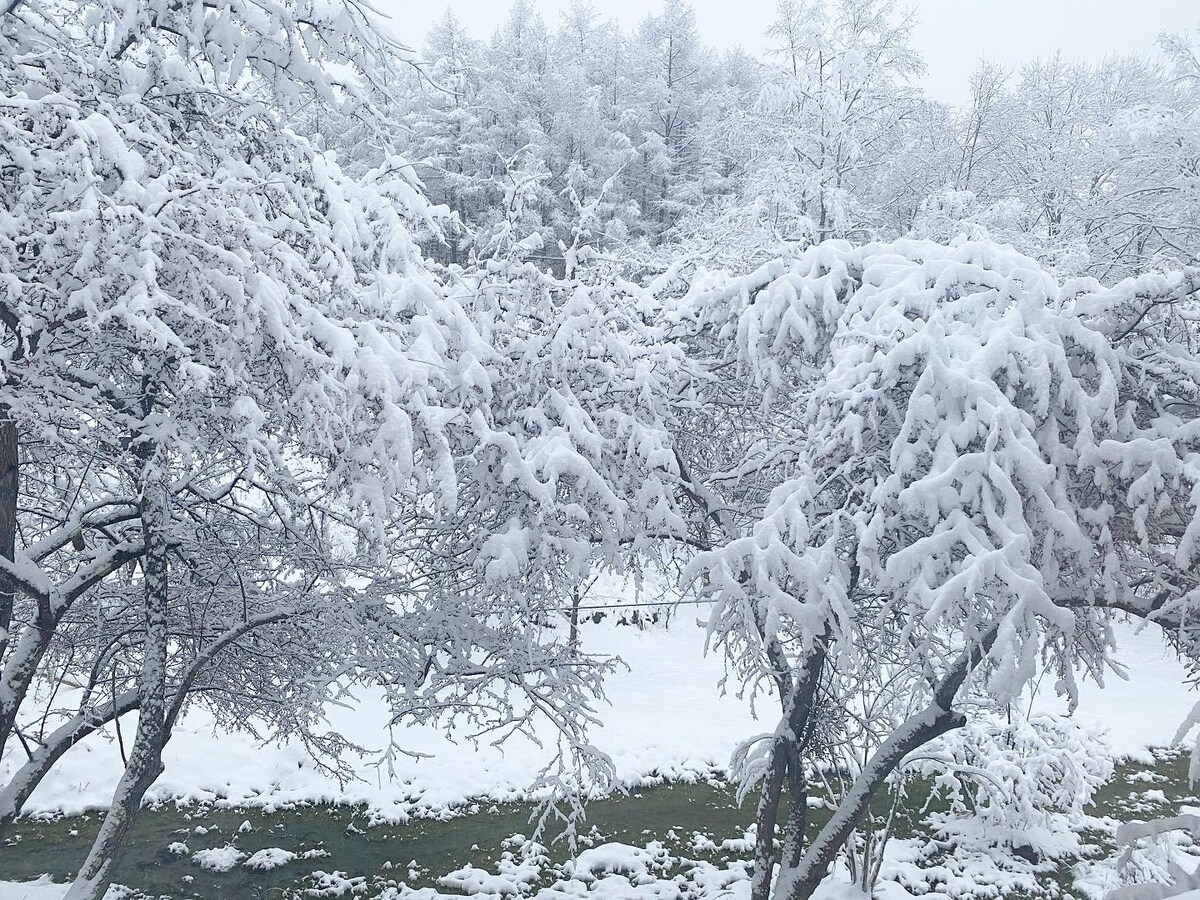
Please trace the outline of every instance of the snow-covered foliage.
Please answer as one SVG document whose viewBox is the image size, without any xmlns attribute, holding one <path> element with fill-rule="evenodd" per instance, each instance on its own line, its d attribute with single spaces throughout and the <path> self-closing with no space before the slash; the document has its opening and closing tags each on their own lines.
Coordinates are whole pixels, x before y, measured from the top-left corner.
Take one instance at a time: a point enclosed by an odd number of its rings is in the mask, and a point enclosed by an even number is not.
<svg viewBox="0 0 1200 900">
<path fill-rule="evenodd" d="M 672 380 L 684 363 L 678 349 L 655 342 L 620 292 L 610 286 L 558 281 L 529 265 L 498 261 L 453 289 L 452 296 L 488 348 L 473 370 L 488 400 L 450 423 L 447 432 L 460 462 L 453 518 L 432 507 L 415 512 L 389 546 L 403 568 L 395 574 L 420 586 L 404 598 L 403 609 L 416 638 L 407 648 L 387 647 L 379 666 L 400 710 L 421 720 L 455 710 L 495 737 L 526 727 L 529 711 L 548 712 L 560 727 L 564 751 L 587 754 L 593 763 L 590 777 L 611 778 L 610 762 L 586 745 L 581 725 L 594 720 L 595 711 L 571 686 L 579 680 L 598 692 L 597 675 L 606 664 L 563 642 L 555 627 L 578 585 L 598 567 L 621 567 L 647 545 L 684 532 L 672 498 L 676 465 L 668 429 Z M 480 681 L 477 648 L 488 647 L 490 672 L 510 674 Z M 552 784 L 580 786 L 571 771 L 556 768 L 546 774 Z"/>
<path fill-rule="evenodd" d="M 996 69 L 980 69 L 969 110 L 951 111 L 920 96 L 909 21 L 887 0 L 783 0 L 771 29 L 774 69 L 706 49 L 687 4 L 671 3 L 628 35 L 576 4 L 554 32 L 522 1 L 488 45 L 473 43 L 448 13 L 429 38 L 430 67 L 419 67 L 355 2 L 18 0 L 0 6 L 0 736 L 14 775 L 0 790 L 0 828 L 8 827 L 43 776 L 73 744 L 135 709 L 139 717 L 114 803 L 71 896 L 99 897 L 184 706 L 204 702 L 221 727 L 297 737 L 318 760 L 337 760 L 348 741 L 321 725 L 326 705 L 371 680 L 400 722 L 469 722 L 475 738 L 542 737 L 532 718 L 548 719 L 557 751 L 538 788 L 566 792 L 613 779 L 613 764 L 588 738 L 610 659 L 588 654 L 577 639 L 579 595 L 599 571 L 685 566 L 739 690 L 781 700 L 779 726 L 737 754 L 743 791 L 762 786 L 753 900 L 766 900 L 781 791 L 791 794 L 775 892 L 784 900 L 808 898 L 868 813 L 871 797 L 926 742 L 965 724 L 962 700 L 1009 703 L 1043 670 L 1074 700 L 1081 671 L 1102 679 L 1116 610 L 1163 622 L 1186 657 L 1200 659 L 1190 620 L 1200 599 L 1200 281 L 1194 263 L 1196 82 L 1190 37 L 1164 38 L 1169 77 L 1149 62 L 1118 60 L 1095 69 L 1054 60 L 1027 65 L 1012 88 Z M 1058 795 L 1037 778 L 980 809 L 990 829 L 1029 826 L 1041 801 L 1077 812 L 1095 773 L 1056 770 Z M 1051 766 L 1038 735 L 971 731 L 960 752 Z M 843 781 L 829 825 L 807 841 L 808 783 L 835 771 Z M 329 895 L 359 887 L 335 872 L 311 889 Z"/>
<path fill-rule="evenodd" d="M 1179 306 L 1189 294 L 1191 276 L 1126 283 L 1108 291 L 1082 281 L 1061 288 L 1031 260 L 984 243 L 951 247 L 903 242 L 859 248 L 830 244 L 808 251 L 786 267 L 761 270 L 721 291 L 698 292 L 679 313 L 731 335 L 731 359 L 744 368 L 767 403 L 789 402 L 798 419 L 789 475 L 772 493 L 759 523 L 696 564 L 723 603 L 714 619 L 714 636 L 737 643 L 754 630 L 738 623 L 761 621 L 767 637 L 785 632 L 802 656 L 828 630 L 833 639 L 850 636 L 862 596 L 885 596 L 887 610 L 902 611 L 902 635 L 934 660 L 959 651 L 939 643 L 949 629 L 973 643 L 995 626 L 987 684 L 997 698 L 1012 697 L 1035 672 L 1042 641 L 1060 646 L 1062 689 L 1072 690 L 1072 660 L 1098 668 L 1106 637 L 1098 607 L 1128 602 L 1118 558 L 1133 546 L 1156 555 L 1174 537 L 1173 571 L 1187 573 L 1197 553 L 1196 450 L 1188 424 L 1171 411 L 1178 390 L 1191 403 L 1197 366 L 1185 353 L 1192 324 Z M 1155 387 L 1139 354 L 1114 341 L 1144 308 L 1159 301 L 1176 322 L 1147 323 L 1147 342 L 1179 328 L 1179 352 L 1156 354 Z M 1164 502 L 1180 504 L 1163 521 Z"/>
<path fill-rule="evenodd" d="M 1077 831 L 1084 824 L 1085 810 L 1099 788 L 1113 775 L 1113 757 L 1103 734 L 1067 719 L 1042 716 L 1027 718 L 1015 713 L 1008 722 L 995 717 L 971 722 L 927 748 L 928 756 L 915 762 L 917 770 L 934 779 L 935 790 L 944 791 L 948 809 L 932 816 L 932 826 L 940 836 L 965 852 L 986 852 L 991 848 L 1019 849 L 1040 859 L 1078 854 L 1080 840 Z"/>
<path fill-rule="evenodd" d="M 324 687 L 360 664 L 356 635 L 386 632 L 383 598 L 352 585 L 358 558 L 378 557 L 398 501 L 453 503 L 452 460 L 442 428 L 450 394 L 477 395 L 458 376 L 460 358 L 471 359 L 474 331 L 429 275 L 410 233 L 410 222 L 425 216 L 425 203 L 397 158 L 354 180 L 286 122 L 299 107 L 315 105 L 371 117 L 370 83 L 393 50 L 354 6 L 329 5 L 316 12 L 250 2 L 209 6 L 98 2 L 9 6 L 3 17 L 3 218 L 0 241 L 5 380 L 2 400 L 22 447 L 20 544 L 5 573 L 17 596 L 4 611 L 0 746 L 7 744 L 35 680 L 56 692 L 65 678 L 80 690 L 75 708 L 41 720 L 32 738 L 42 745 L 5 788 L 3 818 L 9 822 L 47 768 L 78 738 L 133 707 L 141 712 L 125 778 L 76 889 L 79 897 L 102 894 L 133 808 L 161 767 L 161 749 L 184 702 L 196 689 L 231 722 L 297 731 L 335 748 L 339 739 L 313 734 Z"/>
<path fill-rule="evenodd" d="M 834 824 L 815 841 L 799 871 L 804 897 L 842 835 L 867 808 L 864 799 L 911 750 L 963 720 L 951 706 L 967 684 L 993 702 L 1008 703 L 1045 666 L 1052 668 L 1059 692 L 1074 697 L 1079 669 L 1102 678 L 1114 609 L 1157 614 L 1178 626 L 1195 603 L 1200 471 L 1197 467 L 1194 272 L 1134 279 L 1107 289 L 1088 279 L 1060 284 L 1033 260 L 988 242 L 941 245 L 903 241 L 857 247 L 830 242 L 731 280 L 698 274 L 684 297 L 667 303 L 667 314 L 696 347 L 716 351 L 724 382 L 712 388 L 715 431 L 735 422 L 737 463 L 701 453 L 687 460 L 694 494 L 720 526 L 716 547 L 697 556 L 690 571 L 716 602 L 709 629 L 750 692 L 768 686 L 783 699 L 783 719 L 756 771 L 769 787 L 784 751 L 811 755 L 827 744 L 828 710 L 881 711 L 857 746 L 871 748 Z M 732 415 L 715 402 L 718 395 L 737 405 Z M 900 692 L 888 676 L 890 670 L 906 680 Z M 901 702 L 878 705 L 880 691 Z"/>
</svg>

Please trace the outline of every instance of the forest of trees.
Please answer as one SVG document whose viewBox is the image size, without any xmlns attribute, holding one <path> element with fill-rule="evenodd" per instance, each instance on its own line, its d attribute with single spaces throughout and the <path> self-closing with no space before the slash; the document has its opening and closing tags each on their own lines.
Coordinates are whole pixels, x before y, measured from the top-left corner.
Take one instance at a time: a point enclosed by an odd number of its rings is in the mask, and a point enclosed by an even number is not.
<svg viewBox="0 0 1200 900">
<path fill-rule="evenodd" d="M 582 244 L 593 257 L 630 270 L 664 269 L 681 260 L 745 270 L 780 251 L 833 237 L 858 241 L 909 236 L 947 240 L 961 233 L 1010 243 L 1065 276 L 1087 274 L 1106 279 L 1195 259 L 1200 193 L 1200 52 L 1188 35 L 1164 35 L 1158 44 L 1092 64 L 1054 55 L 1011 71 L 985 60 L 970 75 L 970 101 L 958 108 L 931 99 L 920 89 L 923 62 L 911 42 L 913 19 L 891 0 L 781 1 L 766 40 L 770 52 L 761 60 L 738 48 L 720 53 L 701 42 L 690 5 L 669 0 L 629 32 L 606 20 L 598 5 L 578 0 L 557 21 L 545 22 L 528 0 L 517 0 L 491 39 L 475 40 L 448 9 L 416 55 L 424 64 L 392 86 L 403 152 L 417 168 L 429 198 L 450 210 L 439 237 L 424 240 L 425 252 L 441 262 L 466 266 L 513 254 L 561 268 L 564 246 Z"/>
<path fill-rule="evenodd" d="M 982 65 L 962 110 L 923 97 L 908 23 L 888 0 L 783 0 L 766 61 L 702 46 L 688 5 L 670 2 L 627 35 L 581 3 L 551 28 L 520 0 L 490 43 L 474 42 L 448 13 L 416 56 L 356 3 L 270 0 L 8 0 L 0 8 L 0 537 L 0 839 L 66 752 L 136 712 L 114 799 L 68 898 L 103 898 L 181 714 L 202 704 L 220 728 L 295 739 L 335 772 L 349 743 L 324 727 L 323 709 L 357 684 L 380 691 L 394 719 L 387 753 L 403 752 L 403 724 L 465 718 L 480 735 L 547 734 L 553 753 L 536 790 L 567 803 L 613 779 L 613 763 L 591 740 L 605 675 L 618 664 L 576 640 L 580 586 L 601 573 L 669 573 L 672 595 L 707 607 L 709 648 L 727 656 L 730 687 L 758 696 L 770 731 L 744 743 L 732 763 L 743 793 L 759 792 L 753 900 L 808 900 L 847 853 L 871 873 L 870 800 L 928 743 L 1010 703 L 1047 671 L 1065 697 L 1109 666 L 1118 614 L 1159 622 L 1194 669 L 1200 664 L 1200 285 L 1200 53 L 1188 36 L 1165 37 L 1154 55 L 1083 66 L 1055 57 L 1010 73 Z M 809 828 L 809 790 L 827 762 L 853 758 L 826 823 Z"/>
</svg>

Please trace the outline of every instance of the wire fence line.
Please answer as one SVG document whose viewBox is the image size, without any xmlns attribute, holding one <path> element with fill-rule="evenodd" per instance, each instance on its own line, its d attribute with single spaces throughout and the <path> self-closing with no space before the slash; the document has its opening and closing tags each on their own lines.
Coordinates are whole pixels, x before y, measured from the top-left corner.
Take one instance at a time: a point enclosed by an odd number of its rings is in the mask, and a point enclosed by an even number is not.
<svg viewBox="0 0 1200 900">
<path fill-rule="evenodd" d="M 677 606 L 710 604 L 714 601 L 693 599 L 691 600 L 657 601 L 623 603 L 610 605 L 604 604 L 582 604 L 568 608 L 580 610 L 604 610 L 633 609 L 647 607 L 672 607 Z"/>
</svg>

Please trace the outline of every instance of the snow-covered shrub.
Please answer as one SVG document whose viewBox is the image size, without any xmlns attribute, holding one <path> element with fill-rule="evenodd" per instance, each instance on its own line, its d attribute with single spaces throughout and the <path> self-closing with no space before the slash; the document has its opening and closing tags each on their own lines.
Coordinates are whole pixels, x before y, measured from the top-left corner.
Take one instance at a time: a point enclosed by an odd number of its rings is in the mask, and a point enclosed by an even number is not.
<svg viewBox="0 0 1200 900">
<path fill-rule="evenodd" d="M 649 884 L 675 865 L 676 859 L 670 855 L 661 842 L 653 841 L 642 848 L 618 842 L 607 843 L 581 852 L 567 871 L 574 879 L 589 883 L 610 874 L 621 874 L 635 884 Z"/>
<path fill-rule="evenodd" d="M 1000 846 L 1018 850 L 1034 858 L 1058 858 L 1079 848 L 1079 838 L 1076 831 L 1094 794 L 1112 775 L 1114 763 L 1113 751 L 1102 733 L 1067 718 L 1052 716 L 1025 717 L 1014 713 L 1010 721 L 977 720 L 941 739 L 939 746 L 917 764 L 925 773 L 934 776 L 935 791 L 944 791 L 949 808 L 929 816 L 936 832 L 947 840 L 966 849 Z"/>
<path fill-rule="evenodd" d="M 276 847 L 262 849 L 254 853 L 242 863 L 243 867 L 265 871 L 275 869 L 291 862 L 298 858 L 298 854 L 292 851 Z"/>
</svg>

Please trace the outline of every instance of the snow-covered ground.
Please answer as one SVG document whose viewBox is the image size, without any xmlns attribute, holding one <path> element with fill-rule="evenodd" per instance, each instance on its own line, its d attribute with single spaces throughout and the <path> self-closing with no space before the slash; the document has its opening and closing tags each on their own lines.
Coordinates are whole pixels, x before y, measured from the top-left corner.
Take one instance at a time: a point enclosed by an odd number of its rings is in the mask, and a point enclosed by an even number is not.
<svg viewBox="0 0 1200 900">
<path fill-rule="evenodd" d="M 165 752 L 166 770 L 150 793 L 151 799 L 221 800 L 238 805 L 322 801 L 368 804 L 386 817 L 403 818 L 407 812 L 430 813 L 473 799 L 512 800 L 524 795 L 551 753 L 519 735 L 500 747 L 457 740 L 433 728 L 411 727 L 398 734 L 406 748 L 433 758 L 397 758 L 394 778 L 375 764 L 377 757 L 350 760 L 361 779 L 344 785 L 318 769 L 300 745 L 261 746 L 243 734 L 215 734 L 209 715 L 198 709 L 183 718 Z M 703 631 L 679 617 L 671 629 L 640 630 L 631 626 L 590 625 L 584 636 L 589 651 L 620 654 L 631 667 L 612 676 L 608 684 L 609 707 L 601 708 L 607 725 L 593 735 L 597 744 L 613 758 L 619 777 L 632 784 L 658 775 L 677 780 L 702 776 L 726 765 L 735 743 L 761 727 L 754 723 L 747 704 L 732 696 L 720 697 L 717 685 L 724 669 L 721 659 L 703 655 Z M 75 812 L 107 805 L 119 773 L 120 754 L 116 741 L 100 739 L 73 748 L 32 797 L 26 809 L 31 813 Z M 380 748 L 389 716 L 380 697 L 364 695 L 354 709 L 332 709 L 329 725 L 363 747 Z"/>
<path fill-rule="evenodd" d="M 521 737 L 502 748 L 461 741 L 429 728 L 408 729 L 404 741 L 411 750 L 434 755 L 431 759 L 401 758 L 393 780 L 366 759 L 353 761 L 362 781 L 341 785 L 318 769 L 300 747 L 261 747 L 242 735 L 218 735 L 203 712 L 185 717 L 167 751 L 166 771 L 151 794 L 157 800 L 216 800 L 222 803 L 263 805 L 303 801 L 365 803 L 387 819 L 437 813 L 472 799 L 514 800 L 527 791 L 548 753 Z M 598 744 L 612 755 L 619 777 L 629 784 L 660 777 L 679 779 L 702 777 L 725 766 L 736 742 L 765 726 L 754 719 L 746 701 L 720 694 L 717 684 L 724 671 L 721 658 L 703 655 L 703 631 L 681 615 L 670 630 L 594 625 L 584 633 L 590 650 L 620 654 L 630 666 L 610 679 L 606 726 L 595 735 Z M 1120 626 L 1121 659 L 1129 668 L 1129 681 L 1112 676 L 1104 688 L 1089 682 L 1083 689 L 1077 718 L 1107 727 L 1114 749 L 1121 755 L 1146 756 L 1146 747 L 1168 744 L 1197 697 L 1184 683 L 1184 673 L 1153 628 L 1136 633 L 1131 626 Z M 31 800 L 30 812 L 74 812 L 106 804 L 119 770 L 118 748 L 112 741 L 94 740 L 71 751 Z M 378 697 L 363 697 L 355 708 L 334 710 L 329 725 L 366 746 L 378 746 L 387 717 Z M 45 882 L 0 885 L 0 900 L 58 900 L 66 887 Z M 696 877 L 716 879 L 736 898 L 748 887 L 741 877 L 700 869 Z M 1065 703 L 1046 690 L 1032 701 L 1037 711 L 1064 712 Z M 622 898 L 638 894 L 636 881 L 612 874 L 622 885 Z M 437 900 L 436 891 L 397 892 L 407 900 Z M 626 847 L 618 852 L 644 854 L 644 850 Z M 591 891 L 609 879 L 602 878 L 588 885 Z"/>
<path fill-rule="evenodd" d="M 511 800 L 523 795 L 550 753 L 518 735 L 502 748 L 459 740 L 431 728 L 408 728 L 402 735 L 405 746 L 433 758 L 399 758 L 393 779 L 370 758 L 351 760 L 360 779 L 343 785 L 319 770 L 302 748 L 292 743 L 263 747 L 244 735 L 216 734 L 207 715 L 197 710 L 183 719 L 166 751 L 166 770 L 150 794 L 156 800 L 218 800 L 225 803 L 257 805 L 306 801 L 365 803 L 386 818 L 403 818 L 410 813 L 432 814 L 472 799 Z M 608 690 L 611 706 L 602 710 L 606 725 L 594 735 L 597 744 L 612 756 L 620 779 L 631 784 L 657 777 L 687 780 L 725 767 L 735 743 L 765 727 L 754 720 L 747 702 L 717 690 L 724 668 L 721 658 L 703 655 L 704 634 L 684 607 L 672 628 L 647 630 L 606 624 L 590 625 L 584 636 L 590 650 L 618 654 L 630 665 L 610 678 Z M 1130 626 L 1121 626 L 1122 658 L 1131 671 L 1129 682 L 1112 675 L 1104 688 L 1086 683 L 1076 717 L 1108 727 L 1116 753 L 1141 756 L 1148 746 L 1168 744 L 1197 697 L 1184 684 L 1183 670 L 1164 647 L 1160 634 L 1149 628 L 1137 635 Z M 92 739 L 71 751 L 35 793 L 27 808 L 30 813 L 72 813 L 107 805 L 119 771 L 119 750 L 114 740 Z M 365 747 L 379 747 L 388 715 L 379 697 L 363 696 L 356 708 L 332 710 L 329 725 Z M 1039 711 L 1065 712 L 1065 704 L 1046 687 L 1033 703 Z M 767 717 L 773 712 L 768 698 L 761 711 Z"/>
<path fill-rule="evenodd" d="M 58 900 L 65 895 L 68 885 L 54 882 L 46 875 L 36 881 L 30 882 L 0 882 L 0 900 Z M 109 897 L 113 896 L 118 891 L 110 891 Z"/>
<path fill-rule="evenodd" d="M 1186 672 L 1173 653 L 1165 644 L 1161 629 L 1150 625 L 1138 632 L 1132 624 L 1117 623 L 1116 629 L 1120 651 L 1116 660 L 1128 668 L 1128 681 L 1111 672 L 1102 687 L 1089 680 L 1082 684 L 1076 718 L 1083 722 L 1098 724 L 1106 729 L 1116 755 L 1149 762 L 1153 759 L 1146 751 L 1148 747 L 1170 745 L 1179 727 L 1200 698 L 1200 694 L 1185 683 Z M 1066 714 L 1067 702 L 1053 694 L 1051 678 L 1046 678 L 1032 708 L 1038 712 Z"/>
</svg>

